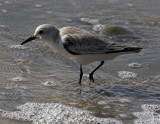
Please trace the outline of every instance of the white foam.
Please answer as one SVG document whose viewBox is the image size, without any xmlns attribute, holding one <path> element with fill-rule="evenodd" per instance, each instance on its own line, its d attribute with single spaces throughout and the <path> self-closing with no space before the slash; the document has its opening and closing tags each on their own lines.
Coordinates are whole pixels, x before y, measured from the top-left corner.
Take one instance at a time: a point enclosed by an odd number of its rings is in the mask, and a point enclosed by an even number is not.
<svg viewBox="0 0 160 124">
<path fill-rule="evenodd" d="M 134 112 L 133 115 L 134 115 L 139 119 L 137 119 L 133 122 L 136 124 L 160 124 L 160 112 L 159 114 L 160 109 L 160 105 L 155 105 L 146 104 L 142 105 L 143 112 L 142 110 L 142 112 Z"/>
<path fill-rule="evenodd" d="M 27 80 L 27 79 L 23 77 L 17 76 L 19 77 L 14 77 L 11 79 L 9 80 L 16 82 L 28 81 Z"/>
<path fill-rule="evenodd" d="M 130 78 L 134 78 L 138 75 L 137 74 L 132 72 L 126 71 L 120 71 L 117 73 L 119 74 L 117 75 L 123 79 Z"/>
<path fill-rule="evenodd" d="M 72 22 L 74 20 L 70 19 L 67 19 L 67 22 Z"/>
<path fill-rule="evenodd" d="M 138 63 L 134 62 L 136 63 L 132 63 L 128 64 L 128 67 L 135 68 L 140 68 L 142 65 Z"/>
<path fill-rule="evenodd" d="M 3 9 L 1 10 L 3 13 L 7 13 L 7 10 Z"/>
<path fill-rule="evenodd" d="M 94 124 L 121 124 L 123 123 L 119 121 L 111 118 L 100 118 L 92 116 L 89 111 L 77 109 L 78 108 L 71 107 L 64 105 L 56 103 L 24 103 L 26 104 L 16 107 L 21 111 L 8 112 L 10 111 L 0 110 L 0 112 L 2 117 L 7 117 L 7 118 L 20 120 L 31 121 L 35 124 L 55 124 L 59 123 L 64 124 L 87 124 L 85 123 Z"/>
<path fill-rule="evenodd" d="M 47 14 L 52 14 L 52 11 L 46 11 Z"/>
<path fill-rule="evenodd" d="M 62 84 L 60 82 L 52 81 L 54 80 L 51 80 L 47 81 L 43 83 L 41 83 L 45 86 L 56 86 Z"/>
<path fill-rule="evenodd" d="M 37 4 L 36 3 L 35 7 L 39 8 L 43 6 L 39 4 Z"/>
<path fill-rule="evenodd" d="M 153 79 L 154 82 L 160 83 L 160 74 L 156 75 Z"/>
<path fill-rule="evenodd" d="M 108 103 L 108 100 L 102 100 L 100 101 L 96 104 L 103 105 L 104 105 Z"/>
<path fill-rule="evenodd" d="M 100 24 L 96 24 L 92 26 L 94 27 L 92 29 L 95 31 L 102 31 L 100 30 L 104 29 L 105 25 Z"/>
<path fill-rule="evenodd" d="M 131 3 L 126 4 L 129 6 L 127 7 L 131 7 L 135 6 Z"/>
<path fill-rule="evenodd" d="M 83 18 L 80 18 L 81 21 L 84 22 L 91 24 L 98 24 L 98 20 L 96 19 Z"/>
<path fill-rule="evenodd" d="M 6 25 L 0 25 L 0 28 L 8 29 Z"/>
<path fill-rule="evenodd" d="M 130 99 L 126 98 L 121 98 L 119 99 L 121 103 L 130 103 L 132 101 Z"/>
<path fill-rule="evenodd" d="M 83 75 L 84 77 L 88 77 L 89 79 L 89 75 L 85 73 Z"/>
<path fill-rule="evenodd" d="M 9 4 L 11 2 L 9 1 L 4 1 L 5 4 Z"/>
<path fill-rule="evenodd" d="M 10 49 L 26 49 L 28 47 L 21 45 L 12 45 L 8 46 Z"/>
<path fill-rule="evenodd" d="M 127 115 L 125 114 L 120 114 L 118 115 L 122 118 L 127 118 Z"/>
</svg>

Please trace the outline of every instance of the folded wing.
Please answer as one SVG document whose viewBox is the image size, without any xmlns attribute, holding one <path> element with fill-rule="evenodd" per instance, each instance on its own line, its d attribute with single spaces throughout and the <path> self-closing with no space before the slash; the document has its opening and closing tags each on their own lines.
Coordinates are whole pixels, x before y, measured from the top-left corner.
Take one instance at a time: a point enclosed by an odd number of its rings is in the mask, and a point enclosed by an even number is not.
<svg viewBox="0 0 160 124">
<path fill-rule="evenodd" d="M 63 32 L 62 41 L 63 47 L 70 53 L 74 55 L 94 54 L 105 54 L 110 53 L 125 52 L 134 51 L 136 52 L 143 48 L 134 47 L 130 47 L 119 45 L 115 43 L 111 43 L 104 40 L 100 38 L 95 35 L 84 30 L 76 29 L 72 28 L 72 32 L 68 34 L 69 33 L 65 34 L 65 32 Z"/>
</svg>

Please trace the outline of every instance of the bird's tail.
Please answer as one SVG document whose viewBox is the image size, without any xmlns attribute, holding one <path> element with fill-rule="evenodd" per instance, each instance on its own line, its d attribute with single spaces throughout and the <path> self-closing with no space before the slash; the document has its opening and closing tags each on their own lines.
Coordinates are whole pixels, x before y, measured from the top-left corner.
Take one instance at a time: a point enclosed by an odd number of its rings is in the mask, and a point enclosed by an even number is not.
<svg viewBox="0 0 160 124">
<path fill-rule="evenodd" d="M 126 47 L 125 46 L 124 51 L 129 51 L 138 52 L 142 51 L 140 50 L 144 48 L 139 47 Z"/>
</svg>

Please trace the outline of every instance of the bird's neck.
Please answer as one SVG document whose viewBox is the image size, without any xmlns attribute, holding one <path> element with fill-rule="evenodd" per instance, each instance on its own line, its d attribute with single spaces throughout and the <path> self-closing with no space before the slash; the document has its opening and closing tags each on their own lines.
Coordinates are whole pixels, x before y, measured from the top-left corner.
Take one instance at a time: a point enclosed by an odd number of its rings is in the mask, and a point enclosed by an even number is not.
<svg viewBox="0 0 160 124">
<path fill-rule="evenodd" d="M 52 38 L 54 39 L 50 39 L 47 43 L 53 50 L 55 52 L 61 53 L 60 52 L 59 50 L 61 49 L 61 42 L 60 44 L 61 40 L 60 35 L 57 35 L 59 36 Z"/>
</svg>

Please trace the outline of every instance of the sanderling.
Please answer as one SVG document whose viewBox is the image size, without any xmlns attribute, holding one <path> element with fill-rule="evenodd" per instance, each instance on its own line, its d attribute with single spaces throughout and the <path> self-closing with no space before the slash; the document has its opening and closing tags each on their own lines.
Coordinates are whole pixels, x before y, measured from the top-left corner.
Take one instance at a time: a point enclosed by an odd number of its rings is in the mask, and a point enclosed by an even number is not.
<svg viewBox="0 0 160 124">
<path fill-rule="evenodd" d="M 45 42 L 52 48 L 54 52 L 57 52 L 62 54 L 69 59 L 73 60 L 76 63 L 80 65 L 80 72 L 79 83 L 81 86 L 81 82 L 83 74 L 82 65 L 91 63 L 95 61 L 101 61 L 99 65 L 89 74 L 89 80 L 94 83 L 93 73 L 97 70 L 103 65 L 105 60 L 111 60 L 118 56 L 123 54 L 127 54 L 140 51 L 143 48 L 137 47 L 131 47 L 119 45 L 115 43 L 107 41 L 99 37 L 92 33 L 88 32 L 88 31 L 73 27 L 66 27 L 59 29 L 49 24 L 42 24 L 37 27 L 33 35 L 26 40 L 21 43 L 22 46 L 24 44 L 35 39 L 37 39 L 41 40 Z"/>
</svg>

